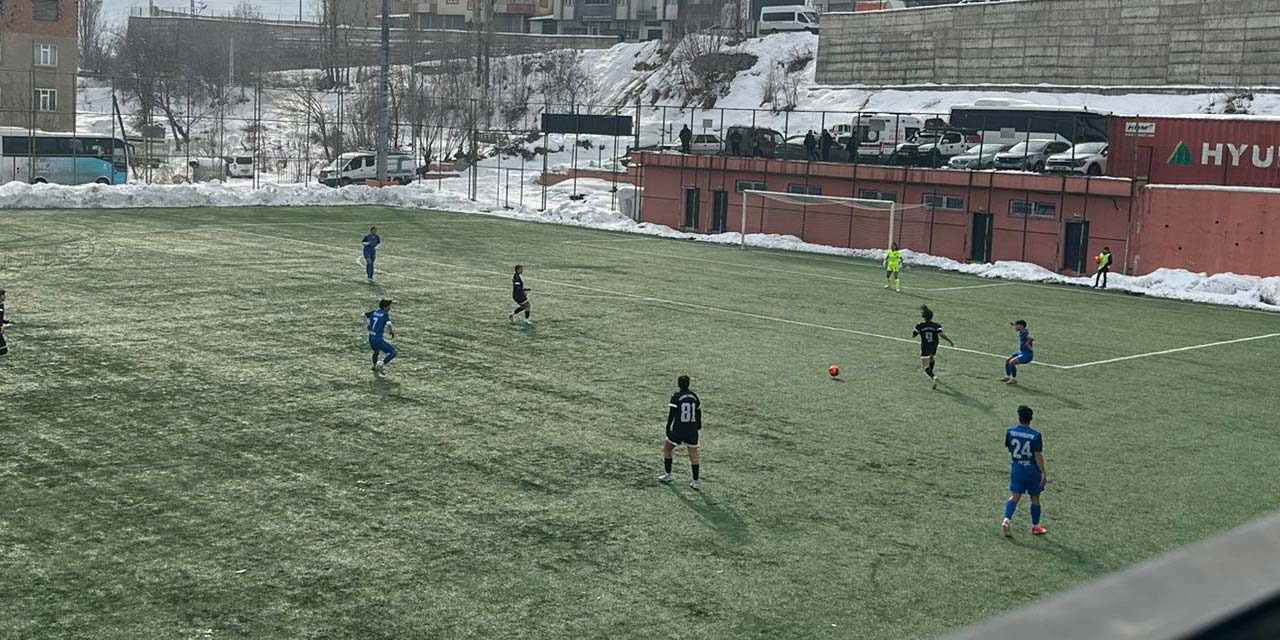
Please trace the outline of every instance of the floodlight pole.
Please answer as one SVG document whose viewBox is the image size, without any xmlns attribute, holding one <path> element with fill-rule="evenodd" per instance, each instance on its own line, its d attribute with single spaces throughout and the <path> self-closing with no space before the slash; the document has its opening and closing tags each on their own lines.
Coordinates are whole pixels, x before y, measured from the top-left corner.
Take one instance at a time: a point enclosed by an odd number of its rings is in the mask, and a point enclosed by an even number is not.
<svg viewBox="0 0 1280 640">
<path fill-rule="evenodd" d="M 381 58 L 380 83 L 378 101 L 378 113 L 379 117 L 377 147 L 377 178 L 380 184 L 387 182 L 387 163 L 389 128 L 389 111 L 388 106 L 390 57 L 389 37 L 390 19 L 388 14 L 390 9 L 389 0 L 381 0 Z"/>
</svg>

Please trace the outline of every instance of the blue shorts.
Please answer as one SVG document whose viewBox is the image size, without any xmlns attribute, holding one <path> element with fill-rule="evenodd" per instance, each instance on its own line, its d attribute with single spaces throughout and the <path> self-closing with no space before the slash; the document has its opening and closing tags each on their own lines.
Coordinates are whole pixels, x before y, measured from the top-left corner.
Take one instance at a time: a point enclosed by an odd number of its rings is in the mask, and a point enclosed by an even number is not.
<svg viewBox="0 0 1280 640">
<path fill-rule="evenodd" d="M 1017 362 L 1020 364 L 1028 364 L 1032 362 L 1034 357 L 1033 353 L 1028 351 L 1020 351 L 1010 355 L 1011 358 L 1017 358 Z"/>
<path fill-rule="evenodd" d="M 383 338 L 375 336 L 369 336 L 369 344 L 371 349 L 376 352 L 395 353 L 396 350 L 394 346 Z"/>
<path fill-rule="evenodd" d="M 1037 467 L 1030 467 L 1030 470 L 1023 471 L 1022 469 L 1011 471 L 1010 477 L 1009 492 L 1016 494 L 1026 494 L 1032 496 L 1039 496 L 1042 490 L 1042 486 L 1040 482 L 1040 473 Z"/>
<path fill-rule="evenodd" d="M 364 259 L 366 263 L 371 263 L 375 261 L 376 255 L 375 253 L 366 251 L 363 255 Z"/>
</svg>

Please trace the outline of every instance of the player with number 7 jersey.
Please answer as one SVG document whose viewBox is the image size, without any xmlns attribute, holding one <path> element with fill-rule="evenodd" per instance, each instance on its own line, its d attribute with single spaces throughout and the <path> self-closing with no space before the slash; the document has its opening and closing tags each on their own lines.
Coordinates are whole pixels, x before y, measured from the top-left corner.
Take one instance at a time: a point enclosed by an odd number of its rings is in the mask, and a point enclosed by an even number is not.
<svg viewBox="0 0 1280 640">
<path fill-rule="evenodd" d="M 688 450 L 692 474 L 691 489 L 700 490 L 699 431 L 702 425 L 701 418 L 700 399 L 690 388 L 690 380 L 688 376 L 682 375 L 677 379 L 678 389 L 670 401 L 662 453 L 665 472 L 659 476 L 658 480 L 665 483 L 672 481 L 673 452 L 675 447 L 684 444 Z"/>
<path fill-rule="evenodd" d="M 1005 537 L 1010 536 L 1012 518 L 1022 494 L 1030 495 L 1031 504 L 1032 535 L 1043 535 L 1047 530 L 1040 524 L 1041 518 L 1040 496 L 1047 481 L 1047 472 L 1043 456 L 1043 439 L 1041 433 L 1030 426 L 1034 414 L 1031 408 L 1025 405 L 1017 407 L 1018 424 L 1006 428 L 1005 445 L 1011 456 L 1009 498 L 1005 505 L 1004 516 L 1001 526 Z"/>
</svg>

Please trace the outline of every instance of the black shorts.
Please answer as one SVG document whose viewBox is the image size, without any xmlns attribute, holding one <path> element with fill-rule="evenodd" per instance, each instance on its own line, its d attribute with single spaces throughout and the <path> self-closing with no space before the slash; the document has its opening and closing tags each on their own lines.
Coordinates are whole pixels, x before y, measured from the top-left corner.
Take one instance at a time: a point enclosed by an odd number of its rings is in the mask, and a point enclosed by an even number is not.
<svg viewBox="0 0 1280 640">
<path fill-rule="evenodd" d="M 513 300 L 519 305 L 525 304 L 528 299 L 526 294 L 521 296 L 513 296 Z"/>
<path fill-rule="evenodd" d="M 921 357 L 923 358 L 932 357 L 936 355 L 939 345 L 936 343 L 929 344 L 921 343 Z"/>
<path fill-rule="evenodd" d="M 698 445 L 698 428 L 690 426 L 677 426 L 666 432 L 666 440 L 671 444 L 677 446 L 683 444 L 695 449 Z"/>
</svg>

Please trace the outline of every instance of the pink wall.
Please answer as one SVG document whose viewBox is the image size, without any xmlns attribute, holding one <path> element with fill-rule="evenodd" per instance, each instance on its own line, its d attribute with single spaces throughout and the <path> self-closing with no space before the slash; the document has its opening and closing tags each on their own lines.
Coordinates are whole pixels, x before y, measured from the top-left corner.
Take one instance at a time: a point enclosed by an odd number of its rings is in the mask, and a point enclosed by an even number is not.
<svg viewBox="0 0 1280 640">
<path fill-rule="evenodd" d="M 1134 246 L 1130 262 L 1136 273 L 1145 274 L 1161 267 L 1180 268 L 1198 272 L 1218 273 L 1225 272 L 1267 276 L 1280 274 L 1280 189 L 1237 190 L 1219 187 L 1186 187 L 1150 185 L 1142 188 L 1142 205 L 1135 209 Z"/>
<path fill-rule="evenodd" d="M 1106 244 L 1118 256 L 1124 256 L 1130 216 L 1132 182 L 1128 180 L 1051 176 L 1019 173 L 969 172 L 929 169 L 653 153 L 636 154 L 643 189 L 641 220 L 702 232 L 713 231 L 712 204 L 714 191 L 728 191 L 729 210 L 724 231 L 738 231 L 741 226 L 741 195 L 735 187 L 738 180 L 762 180 L 769 191 L 787 191 L 792 184 L 816 186 L 827 196 L 860 197 L 864 190 L 891 192 L 903 207 L 922 205 L 926 192 L 963 199 L 959 209 L 906 209 L 897 237 L 904 247 L 967 262 L 972 254 L 974 212 L 990 211 L 994 226 L 991 249 L 992 260 L 1024 260 L 1062 271 L 1067 221 L 1089 221 L 1088 255 L 1095 255 Z M 887 222 L 852 216 L 847 208 L 839 206 L 807 206 L 771 201 L 750 198 L 746 231 L 795 235 L 809 242 L 843 247 L 884 248 L 888 240 Z M 1028 200 L 1053 206 L 1053 217 L 1028 219 L 1010 214 L 1011 200 Z M 699 214 L 696 226 L 685 227 L 685 190 L 698 188 Z"/>
</svg>

